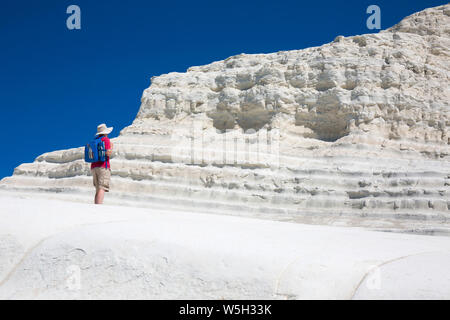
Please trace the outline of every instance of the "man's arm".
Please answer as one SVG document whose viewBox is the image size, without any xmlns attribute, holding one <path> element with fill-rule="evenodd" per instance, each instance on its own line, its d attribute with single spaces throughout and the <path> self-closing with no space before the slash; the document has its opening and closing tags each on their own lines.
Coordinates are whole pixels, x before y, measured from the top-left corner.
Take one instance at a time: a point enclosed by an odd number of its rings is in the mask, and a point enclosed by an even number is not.
<svg viewBox="0 0 450 320">
<path fill-rule="evenodd" d="M 106 155 L 109 157 L 111 157 L 113 149 L 113 144 L 114 143 L 110 142 L 110 148 L 106 150 Z"/>
</svg>

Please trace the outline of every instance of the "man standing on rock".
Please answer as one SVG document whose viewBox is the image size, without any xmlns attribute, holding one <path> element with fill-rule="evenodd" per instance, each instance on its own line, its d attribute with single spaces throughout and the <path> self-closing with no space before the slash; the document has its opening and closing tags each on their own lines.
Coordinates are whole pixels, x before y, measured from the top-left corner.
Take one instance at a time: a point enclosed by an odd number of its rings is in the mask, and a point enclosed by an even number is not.
<svg viewBox="0 0 450 320">
<path fill-rule="evenodd" d="M 112 132 L 113 127 L 109 128 L 104 124 L 100 124 L 97 128 L 97 132 L 96 137 L 101 139 L 104 143 L 106 151 L 106 161 L 95 162 L 91 164 L 91 170 L 93 177 L 93 183 L 96 188 L 95 200 L 95 204 L 102 204 L 104 199 L 105 192 L 109 192 L 110 177 L 111 177 L 110 157 L 112 153 L 113 145 L 109 138 L 108 139 L 108 134 Z"/>
</svg>

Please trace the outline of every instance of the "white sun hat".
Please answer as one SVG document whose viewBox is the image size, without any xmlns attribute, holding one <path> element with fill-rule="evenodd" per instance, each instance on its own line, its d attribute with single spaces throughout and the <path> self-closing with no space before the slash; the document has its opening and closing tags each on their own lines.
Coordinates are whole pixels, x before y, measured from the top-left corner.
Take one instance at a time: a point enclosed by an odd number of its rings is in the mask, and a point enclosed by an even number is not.
<svg viewBox="0 0 450 320">
<path fill-rule="evenodd" d="M 108 128 L 105 123 L 98 125 L 97 128 L 97 134 L 96 134 L 97 136 L 102 134 L 106 135 L 112 132 L 113 128 L 113 127 Z"/>
</svg>

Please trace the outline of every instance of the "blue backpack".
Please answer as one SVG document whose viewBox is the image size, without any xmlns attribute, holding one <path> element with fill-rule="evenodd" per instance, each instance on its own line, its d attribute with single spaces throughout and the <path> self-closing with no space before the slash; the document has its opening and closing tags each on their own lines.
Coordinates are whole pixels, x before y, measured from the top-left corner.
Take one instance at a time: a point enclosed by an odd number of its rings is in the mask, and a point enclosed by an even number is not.
<svg viewBox="0 0 450 320">
<path fill-rule="evenodd" d="M 98 162 L 105 162 L 106 160 L 106 167 L 107 165 L 107 160 L 105 144 L 104 143 L 101 139 L 103 137 L 99 137 L 94 140 L 88 143 L 85 147 L 85 161 L 89 163 Z"/>
</svg>

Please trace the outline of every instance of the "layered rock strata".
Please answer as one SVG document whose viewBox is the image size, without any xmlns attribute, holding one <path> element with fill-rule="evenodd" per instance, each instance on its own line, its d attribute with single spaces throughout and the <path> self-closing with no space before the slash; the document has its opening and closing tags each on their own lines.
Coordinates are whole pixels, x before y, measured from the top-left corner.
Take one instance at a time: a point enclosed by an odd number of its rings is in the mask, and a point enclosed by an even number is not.
<svg viewBox="0 0 450 320">
<path fill-rule="evenodd" d="M 189 68 L 186 73 L 171 73 L 152 78 L 150 87 L 143 92 L 139 113 L 133 123 L 124 129 L 114 141 L 116 148 L 112 161 L 112 192 L 107 197 L 114 202 L 188 206 L 277 219 L 319 223 L 336 223 L 364 225 L 367 220 L 371 226 L 409 227 L 446 225 L 450 215 L 450 106 L 449 78 L 450 74 L 450 5 L 443 5 L 412 14 L 393 27 L 378 33 L 347 37 L 339 36 L 332 42 L 318 47 L 267 54 L 242 54 L 206 65 Z M 89 167 L 83 160 L 83 147 L 42 154 L 35 162 L 18 166 L 13 175 L 2 180 L 0 185 L 3 190 L 58 193 L 71 196 L 92 194 L 92 182 Z"/>
</svg>

